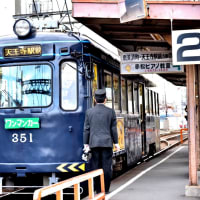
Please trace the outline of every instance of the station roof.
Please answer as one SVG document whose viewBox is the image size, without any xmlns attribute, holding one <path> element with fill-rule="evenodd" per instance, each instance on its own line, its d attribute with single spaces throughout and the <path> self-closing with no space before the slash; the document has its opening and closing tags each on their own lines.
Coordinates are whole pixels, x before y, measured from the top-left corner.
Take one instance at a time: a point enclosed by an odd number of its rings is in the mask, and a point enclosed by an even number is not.
<svg viewBox="0 0 200 200">
<path fill-rule="evenodd" d="M 172 30 L 200 29 L 200 2 L 188 1 L 146 1 L 147 5 L 147 17 L 123 23 L 120 22 L 121 15 L 125 0 L 72 0 L 73 6 L 73 17 L 86 26 L 101 36 L 122 51 L 126 52 L 142 50 L 150 50 L 154 51 L 165 50 L 172 50 L 171 33 Z M 186 77 L 185 73 L 169 74 L 158 74 L 175 85 L 182 86 L 186 86 Z"/>
</svg>

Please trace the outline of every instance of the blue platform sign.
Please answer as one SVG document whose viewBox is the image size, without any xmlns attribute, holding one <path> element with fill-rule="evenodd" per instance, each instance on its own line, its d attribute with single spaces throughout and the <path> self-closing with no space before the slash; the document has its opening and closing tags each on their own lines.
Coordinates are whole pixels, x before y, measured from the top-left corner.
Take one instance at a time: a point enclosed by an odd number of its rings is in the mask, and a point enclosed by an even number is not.
<svg viewBox="0 0 200 200">
<path fill-rule="evenodd" d="M 126 12 L 121 16 L 120 21 L 122 23 L 131 21 L 141 19 L 146 17 L 147 16 L 146 1 L 144 0 L 125 0 L 125 2 Z"/>
</svg>

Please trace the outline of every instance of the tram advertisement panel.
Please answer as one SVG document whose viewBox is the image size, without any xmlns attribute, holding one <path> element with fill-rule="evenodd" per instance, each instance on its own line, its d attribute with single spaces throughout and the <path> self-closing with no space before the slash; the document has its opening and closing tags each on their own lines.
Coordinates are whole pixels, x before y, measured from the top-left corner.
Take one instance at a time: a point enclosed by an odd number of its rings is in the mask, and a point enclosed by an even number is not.
<svg viewBox="0 0 200 200">
<path fill-rule="evenodd" d="M 125 148 L 124 133 L 124 118 L 120 117 L 117 117 L 117 124 L 118 138 L 118 144 L 119 142 L 120 149 L 124 149 Z M 115 149 L 114 147 L 114 151 L 117 151 Z"/>
</svg>

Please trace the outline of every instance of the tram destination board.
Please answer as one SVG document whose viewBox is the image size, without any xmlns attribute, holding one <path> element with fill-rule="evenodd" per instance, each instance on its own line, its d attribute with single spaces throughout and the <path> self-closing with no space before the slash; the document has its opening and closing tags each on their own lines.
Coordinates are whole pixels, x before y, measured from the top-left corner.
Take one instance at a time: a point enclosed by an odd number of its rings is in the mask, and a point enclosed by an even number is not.
<svg viewBox="0 0 200 200">
<path fill-rule="evenodd" d="M 26 128 L 30 129 L 35 128 L 40 128 L 39 119 L 40 118 L 5 118 L 4 121 L 5 122 L 4 127 L 6 129 L 21 129 L 25 128 L 26 130 Z"/>
<path fill-rule="evenodd" d="M 42 53 L 42 49 L 40 45 L 27 45 L 23 46 L 17 46 L 5 47 L 4 50 L 4 57 L 6 58 L 19 57 L 36 56 L 40 56 Z"/>
</svg>

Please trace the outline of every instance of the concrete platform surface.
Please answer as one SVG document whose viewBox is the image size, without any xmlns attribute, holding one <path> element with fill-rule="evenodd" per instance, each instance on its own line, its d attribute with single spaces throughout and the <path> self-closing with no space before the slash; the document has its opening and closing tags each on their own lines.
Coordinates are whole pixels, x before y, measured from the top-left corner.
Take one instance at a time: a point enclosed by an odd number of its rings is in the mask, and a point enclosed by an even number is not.
<svg viewBox="0 0 200 200">
<path fill-rule="evenodd" d="M 192 197 L 185 197 L 185 188 L 189 181 L 188 174 L 188 145 L 183 145 L 172 149 L 149 161 L 143 163 L 135 168 L 130 170 L 118 178 L 113 180 L 111 185 L 110 194 L 106 195 L 106 200 L 110 199 L 111 200 L 194 200 L 200 198 Z"/>
</svg>

